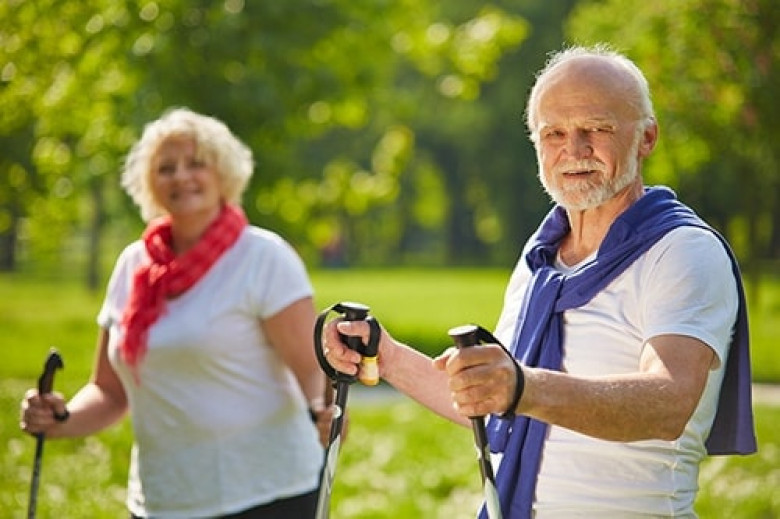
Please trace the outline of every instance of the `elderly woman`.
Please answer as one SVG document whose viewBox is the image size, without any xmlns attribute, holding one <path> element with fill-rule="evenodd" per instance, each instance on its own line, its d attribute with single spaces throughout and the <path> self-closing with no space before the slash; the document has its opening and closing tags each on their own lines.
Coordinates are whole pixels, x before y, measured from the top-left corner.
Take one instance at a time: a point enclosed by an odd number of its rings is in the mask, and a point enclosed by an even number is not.
<svg viewBox="0 0 780 519">
<path fill-rule="evenodd" d="M 313 517 L 316 504 L 318 477 L 331 412 L 324 410 L 323 391 L 327 384 L 313 354 L 312 333 L 315 316 L 311 286 L 304 265 L 290 245 L 273 232 L 249 225 L 238 203 L 253 171 L 252 153 L 221 121 L 183 109 L 174 109 L 148 125 L 127 158 L 121 181 L 148 225 L 141 239 L 127 246 L 116 262 L 97 321 L 100 326 L 94 371 L 90 381 L 66 404 L 61 395 L 28 391 L 22 403 L 22 429 L 31 434 L 43 432 L 48 438 L 82 436 L 95 433 L 117 422 L 130 412 L 135 439 L 131 457 L 127 503 L 132 518 L 186 518 L 219 517 L 264 518 Z"/>
</svg>

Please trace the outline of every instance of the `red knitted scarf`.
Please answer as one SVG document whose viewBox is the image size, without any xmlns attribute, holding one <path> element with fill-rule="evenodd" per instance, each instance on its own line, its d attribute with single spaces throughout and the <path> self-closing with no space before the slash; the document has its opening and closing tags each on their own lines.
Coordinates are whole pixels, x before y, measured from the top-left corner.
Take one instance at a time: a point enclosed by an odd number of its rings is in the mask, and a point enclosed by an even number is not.
<svg viewBox="0 0 780 519">
<path fill-rule="evenodd" d="M 122 322 L 125 334 L 120 346 L 120 351 L 125 362 L 134 370 L 146 351 L 148 329 L 166 311 L 166 299 L 183 293 L 203 277 L 224 252 L 233 245 L 248 222 L 242 210 L 237 206 L 226 205 L 195 246 L 180 256 L 176 256 L 172 248 L 172 235 L 170 218 L 166 216 L 150 222 L 142 237 L 151 261 L 142 265 L 135 271 L 129 299 L 123 313 Z"/>
</svg>

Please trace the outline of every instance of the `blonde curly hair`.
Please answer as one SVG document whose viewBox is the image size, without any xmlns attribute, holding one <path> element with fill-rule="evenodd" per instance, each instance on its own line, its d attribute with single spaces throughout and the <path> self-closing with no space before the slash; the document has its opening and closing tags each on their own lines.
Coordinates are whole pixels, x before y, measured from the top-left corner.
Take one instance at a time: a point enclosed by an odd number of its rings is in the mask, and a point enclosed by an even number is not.
<svg viewBox="0 0 780 519">
<path fill-rule="evenodd" d="M 165 214 L 165 210 L 156 201 L 151 190 L 150 182 L 152 163 L 161 145 L 168 140 L 174 138 L 189 138 L 195 142 L 198 157 L 214 167 L 218 175 L 223 199 L 228 203 L 239 204 L 243 193 L 253 172 L 254 164 L 251 150 L 231 132 L 227 126 L 218 119 L 200 114 L 186 108 L 174 108 L 164 113 L 160 118 L 145 125 L 143 132 L 139 140 L 135 143 L 126 157 L 121 177 L 121 185 L 139 208 L 142 219 L 147 222 L 154 218 Z"/>
</svg>

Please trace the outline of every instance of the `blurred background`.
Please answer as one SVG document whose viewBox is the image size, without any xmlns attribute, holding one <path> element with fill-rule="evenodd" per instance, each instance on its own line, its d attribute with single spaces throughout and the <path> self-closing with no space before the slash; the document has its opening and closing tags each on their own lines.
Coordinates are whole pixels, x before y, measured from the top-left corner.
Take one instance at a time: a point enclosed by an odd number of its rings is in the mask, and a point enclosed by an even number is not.
<svg viewBox="0 0 780 519">
<path fill-rule="evenodd" d="M 537 179 L 536 159 L 523 122 L 524 104 L 534 77 L 550 53 L 570 44 L 607 42 L 637 62 L 649 80 L 661 129 L 660 143 L 644 167 L 647 184 L 666 184 L 729 239 L 743 267 L 750 301 L 753 376 L 763 389 L 780 387 L 780 367 L 776 345 L 780 329 L 780 145 L 780 11 L 775 0 L 329 0 L 0 0 L 0 403 L 0 517 L 21 518 L 26 508 L 34 442 L 18 429 L 19 400 L 34 385 L 49 345 L 61 348 L 67 366 L 56 389 L 71 396 L 90 375 L 96 329 L 94 321 L 110 269 L 120 250 L 144 229 L 137 211 L 118 184 L 123 160 L 146 123 L 181 105 L 223 120 L 254 152 L 256 171 L 242 203 L 252 223 L 279 232 L 299 251 L 311 272 L 318 309 L 344 299 L 363 301 L 397 336 L 433 355 L 447 347 L 446 329 L 467 321 L 494 326 L 506 281 L 523 244 L 551 206 Z M 469 431 L 458 429 L 407 401 L 357 406 L 334 497 L 334 517 L 353 519 L 473 517 L 481 498 Z M 126 421 L 94 437 L 54 442 L 47 448 L 39 517 L 122 517 L 131 431 Z M 703 466 L 697 510 L 701 517 L 767 518 L 780 516 L 780 405 L 764 391 L 754 391 L 759 453 L 749 457 L 709 458 Z"/>
<path fill-rule="evenodd" d="M 223 119 L 255 153 L 256 171 L 243 203 L 252 222 L 278 231 L 294 244 L 311 268 L 402 265 L 511 267 L 524 241 L 551 205 L 538 184 L 535 157 L 523 124 L 524 103 L 535 74 L 551 52 L 571 43 L 608 42 L 635 60 L 648 76 L 661 126 L 661 144 L 646 165 L 646 182 L 667 184 L 730 239 L 752 284 L 774 263 L 780 249 L 779 177 L 780 107 L 775 98 L 780 88 L 780 11 L 773 0 L 498 0 L 494 2 L 413 0 L 286 0 L 282 1 L 208 0 L 5 0 L 0 3 L 0 271 L 76 277 L 93 290 L 101 290 L 120 247 L 138 236 L 143 226 L 135 208 L 118 185 L 122 160 L 146 123 L 172 107 L 182 106 Z"/>
</svg>

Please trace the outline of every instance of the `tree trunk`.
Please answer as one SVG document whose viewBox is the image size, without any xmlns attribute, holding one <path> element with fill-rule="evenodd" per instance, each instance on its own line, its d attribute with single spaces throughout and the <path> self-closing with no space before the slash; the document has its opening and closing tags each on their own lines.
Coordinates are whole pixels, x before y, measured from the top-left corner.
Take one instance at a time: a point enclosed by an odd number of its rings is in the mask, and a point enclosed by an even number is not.
<svg viewBox="0 0 780 519">
<path fill-rule="evenodd" d="M 17 246 L 19 221 L 18 208 L 16 202 L 12 201 L 8 208 L 9 210 L 9 224 L 7 228 L 0 233 L 0 271 L 5 272 L 12 272 L 16 270 L 17 264 L 16 250 Z"/>
<path fill-rule="evenodd" d="M 90 194 L 92 199 L 93 211 L 89 229 L 89 238 L 88 243 L 89 251 L 87 263 L 87 285 L 90 290 L 95 291 L 99 289 L 102 283 L 101 278 L 101 243 L 102 233 L 106 219 L 102 177 L 95 175 L 90 183 Z"/>
</svg>

